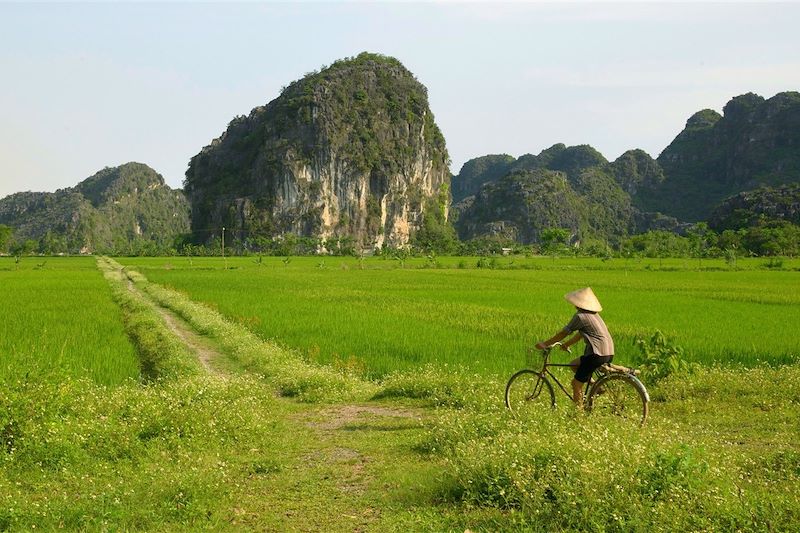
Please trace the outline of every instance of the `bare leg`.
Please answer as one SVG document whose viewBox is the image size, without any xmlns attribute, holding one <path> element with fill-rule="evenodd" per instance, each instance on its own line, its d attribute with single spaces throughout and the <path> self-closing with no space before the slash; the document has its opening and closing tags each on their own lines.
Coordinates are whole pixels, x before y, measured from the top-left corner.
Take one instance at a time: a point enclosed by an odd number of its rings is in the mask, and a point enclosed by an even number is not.
<svg viewBox="0 0 800 533">
<path fill-rule="evenodd" d="M 573 378 L 572 383 L 573 395 L 573 399 L 578 409 L 583 409 L 583 388 L 585 384 Z"/>
<path fill-rule="evenodd" d="M 581 409 L 583 406 L 583 389 L 584 383 L 580 382 L 573 378 L 572 382 L 573 396 L 573 400 L 578 408 Z M 574 374 L 576 372 L 580 363 L 580 357 L 573 359 L 570 363 L 571 368 Z"/>
</svg>

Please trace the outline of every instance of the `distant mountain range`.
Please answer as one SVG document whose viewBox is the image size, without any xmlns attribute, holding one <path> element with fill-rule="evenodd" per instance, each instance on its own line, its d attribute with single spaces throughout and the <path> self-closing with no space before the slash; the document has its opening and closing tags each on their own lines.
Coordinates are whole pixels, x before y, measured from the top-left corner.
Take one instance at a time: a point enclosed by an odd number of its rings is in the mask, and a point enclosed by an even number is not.
<svg viewBox="0 0 800 533">
<path fill-rule="evenodd" d="M 482 236 L 498 236 L 528 243 L 537 242 L 541 230 L 560 226 L 573 232 L 573 237 L 619 238 L 653 229 L 675 230 L 687 222 L 709 221 L 714 213 L 716 226 L 732 225 L 731 218 L 723 225 L 717 220 L 730 209 L 731 198 L 746 192 L 748 215 L 740 213 L 736 220 L 754 222 L 753 212 L 768 218 L 791 221 L 798 208 L 791 201 L 793 190 L 757 190 L 800 183 L 800 92 L 783 92 L 767 100 L 751 93 L 734 98 L 724 107 L 724 116 L 707 109 L 690 116 L 685 128 L 655 160 L 642 150 L 630 150 L 611 163 L 592 147 L 555 145 L 537 155 L 526 154 L 517 159 L 507 154 L 488 155 L 469 160 L 452 180 L 453 199 L 457 216 L 456 226 L 462 240 Z M 778 197 L 782 198 L 766 207 L 757 202 Z"/>
<path fill-rule="evenodd" d="M 590 146 L 556 144 L 536 155 L 489 154 L 468 161 L 454 177 L 447 170 L 448 153 L 444 139 L 429 108 L 426 88 L 395 58 L 365 53 L 336 62 L 287 86 L 278 97 L 247 115 L 233 118 L 224 132 L 190 160 L 183 191 L 170 189 L 156 171 L 138 162 L 104 169 L 73 187 L 51 193 L 19 192 L 0 200 L 0 236 L 13 231 L 14 242 L 32 242 L 40 252 L 143 253 L 173 249 L 177 238 L 208 244 L 226 227 L 232 239 L 251 248 L 291 235 L 308 238 L 314 248 L 340 246 L 346 241 L 355 250 L 453 239 L 452 222 L 462 241 L 486 236 L 537 244 L 546 229 L 568 230 L 573 242 L 597 239 L 612 243 L 652 229 L 679 231 L 695 222 L 708 222 L 712 228 L 729 229 L 776 220 L 798 224 L 798 187 L 800 180 L 800 92 L 785 92 L 768 99 L 749 93 L 727 102 L 722 115 L 707 109 L 695 113 L 668 147 L 655 159 L 642 150 L 629 150 L 612 162 Z"/>
<path fill-rule="evenodd" d="M 20 192 L 0 199 L 0 224 L 13 228 L 16 242 L 35 241 L 40 250 L 49 253 L 94 253 L 101 252 L 133 253 L 173 246 L 176 236 L 189 232 L 189 205 L 182 191 L 169 188 L 161 176 L 147 165 L 132 162 L 113 168 L 105 168 L 75 186 L 53 192 Z"/>
</svg>

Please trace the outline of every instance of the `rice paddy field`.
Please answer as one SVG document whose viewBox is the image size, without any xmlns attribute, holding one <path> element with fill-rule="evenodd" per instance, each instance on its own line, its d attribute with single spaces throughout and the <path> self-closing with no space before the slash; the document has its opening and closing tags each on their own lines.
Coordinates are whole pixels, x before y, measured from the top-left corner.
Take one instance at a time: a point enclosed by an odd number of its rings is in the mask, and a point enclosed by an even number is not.
<svg viewBox="0 0 800 533">
<path fill-rule="evenodd" d="M 763 260 L 739 260 L 734 270 L 722 261 L 557 259 L 549 258 L 499 258 L 479 269 L 481 258 L 419 259 L 401 262 L 376 258 L 234 258 L 138 258 L 121 260 L 141 270 L 150 280 L 178 289 L 253 330 L 262 337 L 301 351 L 309 358 L 326 364 L 360 366 L 370 376 L 381 376 L 398 369 L 411 369 L 428 363 L 460 365 L 481 373 L 506 375 L 522 364 L 526 347 L 550 336 L 568 322 L 573 310 L 563 299 L 563 294 L 580 287 L 591 285 L 604 306 L 603 316 L 617 342 L 617 362 L 627 363 L 637 352 L 634 339 L 660 331 L 685 350 L 687 359 L 704 364 L 784 364 L 799 360 L 799 344 L 788 331 L 800 321 L 800 261 L 784 261 L 777 270 Z"/>
<path fill-rule="evenodd" d="M 25 258 L 17 264 L 11 257 L 0 261 L 0 531 L 456 531 L 797 531 L 800 526 L 800 367 L 793 329 L 800 321 L 800 261 L 739 260 L 735 266 L 713 261 L 528 258 L 230 258 Z M 525 419 L 506 410 L 502 398 L 506 377 L 523 363 L 524 348 L 562 328 L 572 313 L 562 294 L 588 284 L 597 291 L 623 363 L 635 354 L 634 340 L 660 330 L 696 365 L 665 376 L 641 375 L 650 393 L 650 415 L 644 428 L 627 424 L 621 416 L 576 410 L 562 394 L 555 410 L 541 404 Z"/>
<path fill-rule="evenodd" d="M 0 378 L 0 382 L 34 375 L 39 379 L 48 374 L 56 376 L 88 377 L 98 383 L 109 385 L 121 383 L 128 379 L 137 379 L 139 375 L 139 364 L 136 352 L 124 331 L 121 312 L 112 299 L 108 285 L 97 268 L 94 257 L 55 258 L 25 258 L 17 265 L 13 258 L 0 257 Z"/>
</svg>

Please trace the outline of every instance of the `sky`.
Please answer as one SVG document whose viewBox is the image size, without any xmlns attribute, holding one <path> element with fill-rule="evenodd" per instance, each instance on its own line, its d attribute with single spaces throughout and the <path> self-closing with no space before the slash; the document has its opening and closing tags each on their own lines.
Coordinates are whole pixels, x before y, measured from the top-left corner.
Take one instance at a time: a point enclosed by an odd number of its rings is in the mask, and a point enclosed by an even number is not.
<svg viewBox="0 0 800 533">
<path fill-rule="evenodd" d="M 232 118 L 275 99 L 283 86 L 333 61 L 365 51 L 397 57 L 428 89 L 430 106 L 446 140 L 454 174 L 471 158 L 493 153 L 535 154 L 556 143 L 593 145 L 611 161 L 630 148 L 642 148 L 655 158 L 677 135 L 694 112 L 708 107 L 720 111 L 732 97 L 752 91 L 768 98 L 781 91 L 800 91 L 800 3 L 614 3 L 586 2 L 514 3 L 402 2 L 380 3 L 161 3 L 0 3 L 0 197 L 23 190 L 50 191 L 74 185 L 105 167 L 136 161 L 151 165 L 172 187 L 180 187 L 190 158 L 222 133 Z"/>
</svg>

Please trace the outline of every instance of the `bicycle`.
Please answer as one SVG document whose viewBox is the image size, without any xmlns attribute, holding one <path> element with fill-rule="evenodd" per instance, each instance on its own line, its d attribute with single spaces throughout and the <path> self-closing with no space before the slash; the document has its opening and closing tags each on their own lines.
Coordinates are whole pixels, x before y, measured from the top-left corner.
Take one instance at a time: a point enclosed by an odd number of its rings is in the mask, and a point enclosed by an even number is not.
<svg viewBox="0 0 800 533">
<path fill-rule="evenodd" d="M 648 415 L 649 395 L 644 385 L 636 376 L 637 371 L 611 364 L 604 364 L 594 372 L 594 379 L 587 382 L 584 393 L 584 410 L 591 412 L 612 415 L 643 427 Z M 534 370 L 533 348 L 528 349 L 528 367 L 513 374 L 506 385 L 505 394 L 505 405 L 516 416 L 522 416 L 538 406 L 550 406 L 553 410 L 556 405 L 556 396 L 551 381 L 555 382 L 568 398 L 572 399 L 572 392 L 564 387 L 550 368 L 555 367 L 571 367 L 568 363 L 549 363 L 550 353 L 554 347 L 561 346 L 560 342 L 551 346 L 542 350 L 542 362 L 540 370 Z"/>
</svg>

